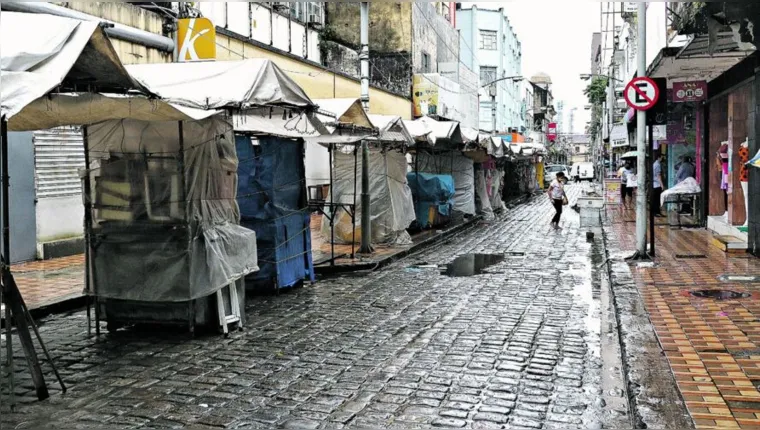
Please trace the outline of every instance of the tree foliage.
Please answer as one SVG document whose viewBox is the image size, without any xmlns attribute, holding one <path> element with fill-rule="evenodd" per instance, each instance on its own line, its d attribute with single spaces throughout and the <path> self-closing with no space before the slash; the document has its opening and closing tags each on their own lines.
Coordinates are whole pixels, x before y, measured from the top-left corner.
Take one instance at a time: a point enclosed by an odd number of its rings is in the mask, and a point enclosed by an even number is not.
<svg viewBox="0 0 760 430">
<path fill-rule="evenodd" d="M 594 77 L 591 82 L 584 91 L 584 93 L 588 98 L 590 104 L 595 105 L 600 105 L 604 103 L 607 97 L 608 77 Z"/>
</svg>

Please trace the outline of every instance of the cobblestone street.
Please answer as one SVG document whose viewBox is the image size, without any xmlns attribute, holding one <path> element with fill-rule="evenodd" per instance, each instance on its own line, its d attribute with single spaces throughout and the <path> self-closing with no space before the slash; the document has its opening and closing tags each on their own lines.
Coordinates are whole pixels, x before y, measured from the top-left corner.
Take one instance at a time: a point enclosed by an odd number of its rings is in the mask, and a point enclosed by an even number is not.
<svg viewBox="0 0 760 430">
<path fill-rule="evenodd" d="M 2 425 L 11 428 L 179 428 L 184 426 L 245 428 L 438 427 L 460 428 L 577 428 L 630 427 L 623 384 L 605 386 L 605 372 L 620 373 L 620 367 L 606 363 L 601 347 L 612 331 L 605 323 L 602 287 L 594 274 L 603 261 L 599 237 L 594 245 L 586 242 L 585 230 L 579 230 L 578 215 L 569 209 L 563 219 L 563 230 L 555 232 L 548 226 L 553 211 L 542 195 L 509 211 L 502 219 L 477 227 L 378 272 L 322 280 L 315 285 L 275 296 L 249 298 L 246 329 L 225 338 L 208 334 L 191 340 L 184 334 L 160 334 L 128 330 L 87 337 L 85 312 L 54 316 L 41 321 L 41 332 L 70 390 L 62 395 L 48 366 L 44 365 L 52 399 L 36 403 L 27 369 L 17 369 L 16 393 L 21 403 L 12 414 L 3 403 Z M 435 269 L 413 267 L 450 263 L 455 257 L 470 253 L 505 254 L 504 260 L 477 276 L 447 277 Z M 572 202 L 581 191 L 576 187 L 569 187 Z M 17 368 L 24 362 L 22 353 L 16 350 Z"/>
</svg>

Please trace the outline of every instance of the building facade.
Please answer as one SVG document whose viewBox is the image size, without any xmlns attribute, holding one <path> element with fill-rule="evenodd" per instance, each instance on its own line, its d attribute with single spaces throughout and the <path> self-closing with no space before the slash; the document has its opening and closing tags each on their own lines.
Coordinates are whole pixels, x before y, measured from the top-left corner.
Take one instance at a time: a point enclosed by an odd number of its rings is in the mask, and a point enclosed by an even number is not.
<svg viewBox="0 0 760 430">
<path fill-rule="evenodd" d="M 499 79 L 507 78 L 483 89 L 480 94 L 479 129 L 500 132 L 515 129 L 519 130 L 526 126 L 522 108 L 522 87 L 518 79 L 508 79 L 512 77 L 521 77 L 522 69 L 522 47 L 502 8 L 495 10 L 473 7 L 458 9 L 456 23 L 461 36 L 461 45 L 476 53 L 470 58 L 463 58 L 469 68 L 478 73 L 482 87 Z"/>
</svg>

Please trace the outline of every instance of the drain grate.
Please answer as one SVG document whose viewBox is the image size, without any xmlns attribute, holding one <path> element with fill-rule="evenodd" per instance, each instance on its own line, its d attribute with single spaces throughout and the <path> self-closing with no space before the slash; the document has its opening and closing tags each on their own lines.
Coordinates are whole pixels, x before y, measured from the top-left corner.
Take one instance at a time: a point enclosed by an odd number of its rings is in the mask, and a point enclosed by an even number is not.
<svg viewBox="0 0 760 430">
<path fill-rule="evenodd" d="M 743 283 L 747 283 L 760 282 L 760 276 L 746 275 L 737 275 L 726 274 L 720 275 L 717 279 L 723 282 Z"/>
<path fill-rule="evenodd" d="M 706 255 L 702 254 L 676 254 L 675 258 L 682 259 L 706 259 L 707 257 Z"/>
<path fill-rule="evenodd" d="M 691 295 L 698 298 L 721 300 L 730 300 L 746 298 L 752 296 L 748 293 L 743 293 L 734 291 L 726 290 L 704 289 L 706 290 L 701 290 L 691 291 Z"/>
</svg>

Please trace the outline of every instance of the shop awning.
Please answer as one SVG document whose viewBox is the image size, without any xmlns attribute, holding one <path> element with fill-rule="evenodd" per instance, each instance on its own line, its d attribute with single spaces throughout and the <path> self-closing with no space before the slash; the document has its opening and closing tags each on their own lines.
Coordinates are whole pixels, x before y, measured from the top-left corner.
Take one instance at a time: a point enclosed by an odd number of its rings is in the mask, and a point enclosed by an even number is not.
<svg viewBox="0 0 760 430">
<path fill-rule="evenodd" d="M 144 64 L 127 66 L 128 72 L 139 82 L 151 91 L 169 102 L 199 109 L 216 109 L 230 107 L 241 109 L 260 107 L 279 107 L 297 109 L 311 108 L 316 105 L 295 82 L 272 61 L 265 59 L 248 59 L 239 61 L 222 61 L 183 63 Z"/>
<path fill-rule="evenodd" d="M 33 122 L 45 123 L 43 119 L 29 118 L 24 109 L 36 100 L 55 90 L 72 91 L 76 88 L 108 92 L 147 91 L 128 74 L 107 37 L 96 22 L 88 22 L 50 15 L 4 12 L 0 29 L 3 45 L 0 54 L 0 67 L 2 75 L 2 85 L 0 89 L 0 111 L 9 119 L 9 130 L 25 130 Z"/>
<path fill-rule="evenodd" d="M 627 126 L 623 124 L 615 124 L 612 129 L 610 133 L 610 143 L 612 148 L 625 147 L 629 146 L 628 139 L 628 133 Z"/>
<path fill-rule="evenodd" d="M 733 32 L 722 32 L 717 34 L 717 38 L 711 45 L 709 35 L 695 35 L 682 47 L 670 47 L 662 49 L 650 66 L 648 75 L 655 78 L 660 77 L 666 78 L 670 81 L 704 80 L 709 82 L 725 72 L 753 53 L 754 49 L 748 50 L 736 43 L 733 37 Z"/>
</svg>

